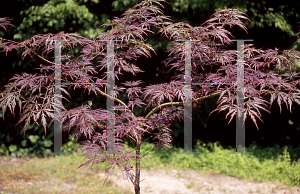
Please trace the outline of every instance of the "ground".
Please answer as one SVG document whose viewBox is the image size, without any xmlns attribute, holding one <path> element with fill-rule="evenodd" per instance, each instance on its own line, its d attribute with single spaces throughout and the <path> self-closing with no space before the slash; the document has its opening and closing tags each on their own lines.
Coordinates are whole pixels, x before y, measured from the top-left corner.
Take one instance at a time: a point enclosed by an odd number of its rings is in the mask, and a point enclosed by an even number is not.
<svg viewBox="0 0 300 194">
<path fill-rule="evenodd" d="M 249 181 L 235 177 L 228 176 L 218 173 L 206 172 L 202 172 L 194 170 L 158 169 L 160 168 L 145 169 L 141 168 L 141 180 L 143 180 L 140 184 L 142 194 L 249 194 L 247 193 L 256 194 L 300 194 L 300 187 L 289 188 L 286 186 L 273 182 L 265 182 L 259 183 L 255 181 Z M 121 171 L 117 168 L 111 177 L 106 181 L 115 184 L 115 186 L 120 188 L 124 194 L 134 193 L 133 185 L 123 177 Z M 0 157 L 0 166 L 4 164 L 10 164 L 14 166 L 18 166 L 22 164 L 22 159 L 12 157 L 9 159 L 5 159 L 5 157 Z M 104 169 L 93 173 L 93 177 L 99 177 L 99 180 L 105 180 L 107 174 Z M 64 182 L 62 190 L 66 193 L 69 188 L 65 187 L 69 184 Z M 81 172 L 76 172 L 76 176 L 84 176 L 79 173 Z M 26 184 L 32 185 L 36 183 L 28 182 Z M 81 187 L 78 185 L 72 185 L 75 187 Z M 1 193 L 3 193 L 0 188 Z M 103 181 L 100 182 L 103 184 Z"/>
<path fill-rule="evenodd" d="M 142 194 L 249 194 L 247 193 L 256 194 L 291 194 L 289 193 L 300 194 L 300 187 L 295 187 L 291 189 L 287 187 L 274 182 L 270 183 L 260 183 L 253 181 L 247 181 L 237 178 L 215 173 L 204 173 L 194 170 L 183 170 L 151 169 L 152 170 L 142 169 L 141 172 L 141 180 L 143 180 L 140 184 Z M 122 173 L 119 171 L 110 177 L 121 189 L 128 191 L 133 191 L 133 185 L 122 177 Z M 104 177 L 105 173 L 98 173 L 98 176 Z"/>
</svg>

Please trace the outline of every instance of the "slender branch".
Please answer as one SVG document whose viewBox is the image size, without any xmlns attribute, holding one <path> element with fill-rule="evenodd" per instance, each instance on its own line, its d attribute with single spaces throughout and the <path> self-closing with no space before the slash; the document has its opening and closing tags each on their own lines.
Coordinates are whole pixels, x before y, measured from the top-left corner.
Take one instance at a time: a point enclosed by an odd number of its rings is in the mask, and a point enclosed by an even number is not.
<svg viewBox="0 0 300 194">
<path fill-rule="evenodd" d="M 158 106 L 154 108 L 146 115 L 145 119 L 147 119 L 154 113 L 159 109 L 167 106 L 173 106 L 171 105 L 179 106 L 183 105 L 183 102 L 172 102 L 174 103 L 169 102 L 167 103 L 165 103 Z M 194 102 L 206 99 L 217 95 L 221 93 L 221 90 L 220 92 L 216 92 L 212 94 L 206 96 L 200 97 L 192 101 L 193 102 Z M 262 93 L 266 93 L 270 90 L 262 90 Z"/>
<path fill-rule="evenodd" d="M 167 102 L 169 103 L 165 103 L 158 106 L 154 108 L 146 115 L 145 119 L 147 119 L 154 113 L 159 109 L 161 109 L 163 107 L 175 105 L 175 106 L 179 106 L 183 105 L 183 102 Z M 221 93 L 222 92 L 216 92 L 212 94 L 206 96 L 200 97 L 192 101 L 192 102 L 196 102 L 197 101 L 206 99 L 217 95 Z"/>
<path fill-rule="evenodd" d="M 55 65 L 55 63 L 54 63 L 50 61 L 49 61 L 41 56 L 31 49 L 26 46 L 25 45 L 26 48 L 32 51 L 32 53 L 39 57 L 41 59 L 48 63 Z"/>
<path fill-rule="evenodd" d="M 146 155 L 154 149 L 156 147 L 152 146 L 154 147 L 145 154 L 144 155 L 143 157 L 145 157 L 145 155 Z"/>
<path fill-rule="evenodd" d="M 153 137 L 153 135 L 151 136 L 145 140 L 140 143 L 142 143 L 146 141 L 152 137 Z"/>
<path fill-rule="evenodd" d="M 115 98 L 103 92 L 98 88 L 96 88 L 97 93 L 100 95 L 102 95 L 111 99 L 115 101 L 116 101 L 124 106 L 126 106 L 124 107 L 130 111 L 128 112 L 132 112 L 131 113 L 135 118 L 135 116 L 131 110 L 129 108 L 124 102 L 117 98 Z"/>
<path fill-rule="evenodd" d="M 133 146 L 134 147 L 135 147 L 133 142 L 134 140 L 136 143 L 136 140 L 128 134 L 125 135 L 129 137 L 131 142 Z M 133 140 L 133 141 L 132 141 L 132 140 Z"/>
</svg>

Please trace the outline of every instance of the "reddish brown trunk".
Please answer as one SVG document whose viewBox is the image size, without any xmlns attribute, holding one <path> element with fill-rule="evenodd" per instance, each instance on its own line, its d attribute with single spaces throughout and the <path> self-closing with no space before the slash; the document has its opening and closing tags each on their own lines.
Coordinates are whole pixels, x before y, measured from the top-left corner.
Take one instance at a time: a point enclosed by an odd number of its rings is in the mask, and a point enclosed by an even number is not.
<svg viewBox="0 0 300 194">
<path fill-rule="evenodd" d="M 136 175 L 135 184 L 135 194 L 140 194 L 140 184 L 139 186 L 140 180 L 140 157 L 138 157 L 136 156 L 136 172 L 135 177 Z M 141 155 L 140 154 L 140 144 L 137 145 L 136 155 Z"/>
</svg>

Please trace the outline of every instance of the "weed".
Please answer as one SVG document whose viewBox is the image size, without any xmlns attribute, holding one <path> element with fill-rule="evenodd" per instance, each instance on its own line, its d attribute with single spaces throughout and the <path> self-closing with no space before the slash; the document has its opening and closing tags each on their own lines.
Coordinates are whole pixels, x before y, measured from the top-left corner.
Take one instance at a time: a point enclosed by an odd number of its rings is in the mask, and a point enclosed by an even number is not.
<svg viewBox="0 0 300 194">
<path fill-rule="evenodd" d="M 195 183 L 193 182 L 190 183 L 185 185 L 186 187 L 190 189 L 191 188 L 195 186 Z"/>
</svg>

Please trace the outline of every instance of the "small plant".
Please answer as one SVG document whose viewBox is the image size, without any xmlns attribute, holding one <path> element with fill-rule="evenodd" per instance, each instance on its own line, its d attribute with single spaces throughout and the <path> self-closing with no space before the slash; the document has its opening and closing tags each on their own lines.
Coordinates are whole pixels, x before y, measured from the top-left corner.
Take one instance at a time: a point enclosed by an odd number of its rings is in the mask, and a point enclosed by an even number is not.
<svg viewBox="0 0 300 194">
<path fill-rule="evenodd" d="M 193 182 L 190 183 L 185 185 L 186 187 L 190 189 L 191 187 L 192 189 L 195 185 L 195 183 Z"/>
<path fill-rule="evenodd" d="M 182 178 L 183 177 L 181 173 L 177 173 L 177 177 L 180 178 Z"/>
<path fill-rule="evenodd" d="M 242 20 L 249 20 L 245 14 L 235 9 L 225 9 L 217 12 L 201 26 L 194 27 L 184 22 L 173 23 L 171 19 L 163 14 L 161 7 L 164 0 L 146 0 L 139 3 L 123 14 L 121 18 L 116 18 L 104 24 L 107 30 L 92 40 L 83 37 L 75 33 L 41 34 L 35 35 L 29 39 L 19 43 L 11 40 L 1 39 L 0 50 L 6 53 L 13 50 L 22 49 L 22 58 L 35 56 L 43 60 L 48 65 L 42 65 L 38 68 L 40 72 L 33 75 L 25 72 L 12 78 L 0 95 L 0 106 L 3 111 L 3 117 L 8 108 L 13 115 L 18 105 L 21 114 L 18 124 L 24 122 L 24 134 L 30 123 L 36 124 L 41 123 L 46 133 L 47 123 L 49 127 L 53 120 L 57 119 L 54 114 L 55 73 L 53 68 L 56 64 L 45 58 L 55 49 L 55 40 L 64 40 L 63 47 L 68 50 L 79 44 L 82 46 L 81 55 L 77 58 L 67 55 L 62 55 L 62 80 L 69 80 L 73 82 L 104 82 L 107 76 L 121 76 L 123 72 L 129 72 L 135 75 L 143 72 L 135 62 L 141 56 L 151 57 L 151 52 L 155 52 L 152 45 L 147 44 L 144 37 L 153 32 L 153 28 L 170 41 L 172 47 L 168 51 L 171 56 L 162 63 L 176 69 L 179 73 L 174 79 L 167 83 L 154 84 L 141 88 L 142 80 L 117 83 L 114 90 L 115 95 L 106 93 L 106 88 L 102 85 L 76 85 L 68 87 L 62 85 L 62 98 L 67 95 L 71 97 L 67 90 L 74 90 L 79 88 L 114 100 L 117 105 L 107 108 L 115 108 L 115 151 L 123 154 L 107 154 L 106 127 L 107 123 L 106 110 L 100 108 L 91 110 L 91 104 L 87 104 L 68 110 L 61 104 L 62 112 L 62 129 L 74 130 L 74 137 L 78 138 L 84 134 L 87 140 L 78 147 L 79 153 L 83 153 L 88 161 L 80 165 L 79 168 L 104 162 L 108 162 L 108 178 L 117 165 L 135 187 L 135 194 L 140 194 L 140 181 L 141 159 L 155 149 L 170 147 L 172 141 L 170 125 L 174 120 L 184 120 L 184 105 L 186 100 L 197 102 L 213 96 L 220 95 L 217 108 L 211 112 L 228 110 L 226 117 L 230 116 L 229 123 L 237 113 L 236 97 L 237 89 L 235 85 L 205 85 L 193 87 L 191 96 L 185 96 L 185 81 L 184 77 L 185 65 L 185 42 L 177 42 L 178 38 L 184 40 L 194 39 L 201 40 L 192 42 L 192 82 L 236 82 L 237 68 L 236 50 L 229 50 L 227 46 L 231 44 L 231 34 L 225 27 L 237 26 L 247 31 Z M 256 118 L 262 121 L 260 110 L 268 111 L 273 102 L 277 102 L 281 110 L 284 103 L 291 112 L 293 102 L 300 104 L 300 95 L 298 73 L 292 71 L 300 57 L 300 52 L 293 50 L 280 51 L 276 49 L 260 50 L 251 45 L 244 45 L 245 65 L 244 122 L 249 116 L 259 130 Z M 104 40 L 123 40 L 114 42 L 115 51 L 114 56 L 114 72 L 105 73 L 104 69 L 108 66 L 107 44 Z M 143 137 L 144 133 L 149 133 L 155 145 L 145 154 L 141 155 L 141 144 L 146 141 Z M 147 105 L 148 114 L 143 117 L 135 116 L 133 112 L 134 107 L 143 105 Z M 123 152 L 124 146 L 122 138 L 130 139 L 134 149 Z M 11 25 L 8 18 L 0 18 L 0 27 L 4 28 Z M 275 70 L 287 67 L 290 71 L 283 74 L 276 74 Z M 128 99 L 125 103 L 117 97 L 122 93 L 126 94 Z M 270 103 L 265 99 L 266 95 L 270 97 Z M 214 151 L 220 150 L 211 144 Z M 135 161 L 135 169 L 131 163 L 131 160 Z M 52 118 L 50 124 L 45 118 Z M 95 77 L 99 73 L 104 73 L 100 76 Z"/>
<path fill-rule="evenodd" d="M 256 189 L 256 193 L 261 193 L 261 190 L 260 189 Z"/>
</svg>

